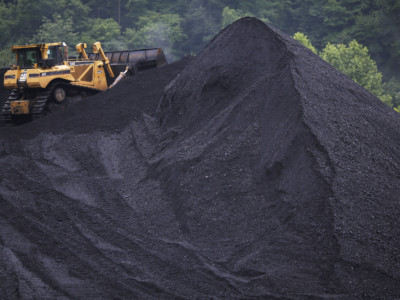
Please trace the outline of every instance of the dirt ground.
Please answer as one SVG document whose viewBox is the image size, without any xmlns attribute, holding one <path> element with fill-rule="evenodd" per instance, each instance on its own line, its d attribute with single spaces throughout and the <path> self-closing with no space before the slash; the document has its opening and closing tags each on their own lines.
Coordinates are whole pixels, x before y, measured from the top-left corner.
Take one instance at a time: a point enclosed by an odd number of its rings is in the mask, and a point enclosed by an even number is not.
<svg viewBox="0 0 400 300">
<path fill-rule="evenodd" d="M 129 78 L 116 87 L 27 124 L 0 129 L 0 299 L 233 299 L 351 299 L 370 298 L 391 299 L 400 297 L 400 115 L 314 54 L 283 33 L 253 18 L 244 18 L 221 31 L 199 55 Z"/>
</svg>

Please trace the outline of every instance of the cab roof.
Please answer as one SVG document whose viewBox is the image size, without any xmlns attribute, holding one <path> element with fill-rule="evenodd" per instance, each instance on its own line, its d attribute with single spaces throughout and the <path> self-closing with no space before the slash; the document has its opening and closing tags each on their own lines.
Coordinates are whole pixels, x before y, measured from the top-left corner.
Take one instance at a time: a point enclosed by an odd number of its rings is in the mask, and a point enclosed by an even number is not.
<svg viewBox="0 0 400 300">
<path fill-rule="evenodd" d="M 42 43 L 38 44 L 24 45 L 18 45 L 11 47 L 11 51 L 15 51 L 21 49 L 38 48 L 42 48 L 44 46 L 48 46 L 46 47 L 53 46 L 57 46 L 62 45 L 62 42 L 57 42 L 59 43 Z"/>
</svg>

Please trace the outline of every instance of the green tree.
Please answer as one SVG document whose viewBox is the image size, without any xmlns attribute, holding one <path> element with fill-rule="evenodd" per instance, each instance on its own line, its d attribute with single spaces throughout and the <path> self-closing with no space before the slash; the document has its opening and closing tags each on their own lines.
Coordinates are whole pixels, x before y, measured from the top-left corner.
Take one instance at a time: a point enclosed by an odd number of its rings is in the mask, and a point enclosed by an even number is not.
<svg viewBox="0 0 400 300">
<path fill-rule="evenodd" d="M 392 77 L 389 81 L 384 84 L 384 88 L 385 92 L 386 92 L 392 96 L 392 102 L 394 105 L 395 106 L 399 106 L 400 108 L 400 80 L 394 77 Z"/>
<path fill-rule="evenodd" d="M 12 16 L 11 10 L 10 8 L 11 4 L 6 4 L 2 1 L 0 1 L 0 43 L 1 47 L 0 52 L 0 67 L 7 66 L 13 64 L 15 59 L 15 55 L 10 51 L 10 47 L 12 46 L 11 41 L 14 33 L 10 29 L 14 23 Z"/>
<path fill-rule="evenodd" d="M 9 66 L 13 64 L 15 64 L 15 54 L 11 52 L 9 48 L 5 48 L 7 49 L 0 50 L 0 65 L 1 67 L 5 66 Z M 2 80 L 1 78 L 0 80 Z"/>
<path fill-rule="evenodd" d="M 239 2 L 237 6 L 240 10 L 245 11 L 251 13 L 259 19 L 267 23 L 275 26 L 286 31 L 287 33 L 292 33 L 299 28 L 295 25 L 293 21 L 294 11 L 293 7 L 299 7 L 300 2 L 298 5 L 295 0 L 266 1 L 264 0 L 255 0 L 253 1 L 237 1 Z"/>
<path fill-rule="evenodd" d="M 48 42 L 46 43 L 66 41 L 68 45 L 72 46 L 79 42 L 77 38 L 78 34 L 74 32 L 72 18 L 64 18 L 58 14 L 54 14 L 52 18 L 50 19 L 43 17 L 43 23 L 38 29 L 36 33 L 32 38 L 30 42 L 33 43 Z"/>
<path fill-rule="evenodd" d="M 85 25 L 89 10 L 80 0 L 68 0 L 70 1 L 59 0 L 55 1 L 51 0 L 39 0 L 35 1 L 25 0 L 15 0 L 7 4 L 7 9 L 10 15 L 10 25 L 8 29 L 14 36 L 14 40 L 16 39 L 23 38 L 29 41 L 43 23 L 44 17 L 48 19 L 53 18 L 55 14 L 59 15 L 64 19 L 72 20 L 73 28 L 81 30 Z"/>
<path fill-rule="evenodd" d="M 312 45 L 307 36 L 302 33 L 298 32 L 294 34 L 293 38 L 302 44 L 302 45 L 306 47 L 316 54 L 317 54 L 317 52 L 316 48 Z"/>
<path fill-rule="evenodd" d="M 81 34 L 80 39 L 82 42 L 86 42 L 89 46 L 95 42 L 100 41 L 103 47 L 106 51 L 121 50 L 126 47 L 126 43 L 122 43 L 121 30 L 119 24 L 115 20 L 111 18 L 105 19 L 89 19 L 88 24 L 89 30 Z"/>
<path fill-rule="evenodd" d="M 252 14 L 247 13 L 239 9 L 239 10 L 232 9 L 227 6 L 223 8 L 222 15 L 222 21 L 221 28 L 223 28 L 241 18 L 247 16 L 252 16 Z"/>
<path fill-rule="evenodd" d="M 381 1 L 368 1 L 371 3 L 365 13 L 357 15 L 354 21 L 354 25 L 348 29 L 351 35 L 357 38 L 357 40 L 368 46 L 375 59 L 381 67 L 391 75 L 396 74 L 400 67 L 400 42 L 399 38 L 400 18 L 400 0 L 383 0 Z"/>
<path fill-rule="evenodd" d="M 0 38 L 0 45 L 8 44 L 10 39 L 12 35 L 12 33 L 9 28 L 13 25 L 12 15 L 11 14 L 10 5 L 6 5 L 2 0 L 0 3 L 0 33 L 1 31 Z"/>
<path fill-rule="evenodd" d="M 388 105 L 392 107 L 392 97 L 384 93 L 382 82 L 382 74 L 378 71 L 376 63 L 370 58 L 367 47 L 361 45 L 357 41 L 353 40 L 347 46 L 343 44 L 335 45 L 328 43 L 322 52 L 320 56 L 334 67 L 368 90 Z"/>
<path fill-rule="evenodd" d="M 212 38 L 220 29 L 220 19 L 221 15 L 219 10 L 217 15 L 214 10 L 201 3 L 203 1 L 193 0 L 188 7 L 184 15 L 184 19 L 182 23 L 182 28 L 187 36 L 187 38 L 176 45 L 180 47 L 181 55 L 192 53 L 190 54 L 198 53 Z"/>
<path fill-rule="evenodd" d="M 181 41 L 187 37 L 183 31 L 181 26 L 182 18 L 176 14 L 164 14 L 152 12 L 149 15 L 139 17 L 137 24 L 138 28 L 127 28 L 124 34 L 124 38 L 129 48 L 139 48 L 162 47 L 169 59 L 175 59 L 177 58 L 174 46 L 176 43 Z"/>
</svg>

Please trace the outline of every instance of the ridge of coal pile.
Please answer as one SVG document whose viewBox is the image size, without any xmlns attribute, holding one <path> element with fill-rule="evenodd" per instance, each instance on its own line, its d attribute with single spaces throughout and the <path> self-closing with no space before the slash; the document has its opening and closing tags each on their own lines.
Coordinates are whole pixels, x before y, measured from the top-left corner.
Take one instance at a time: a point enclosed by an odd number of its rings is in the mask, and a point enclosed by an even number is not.
<svg viewBox="0 0 400 300">
<path fill-rule="evenodd" d="M 32 123 L 1 131 L 0 234 L 0 298 L 96 299 L 157 298 L 238 298 L 303 299 L 400 298 L 400 206 L 398 193 L 400 188 L 400 117 L 376 98 L 308 50 L 281 32 L 253 18 L 243 18 L 221 31 L 197 57 L 131 78 L 117 87 Z"/>
</svg>

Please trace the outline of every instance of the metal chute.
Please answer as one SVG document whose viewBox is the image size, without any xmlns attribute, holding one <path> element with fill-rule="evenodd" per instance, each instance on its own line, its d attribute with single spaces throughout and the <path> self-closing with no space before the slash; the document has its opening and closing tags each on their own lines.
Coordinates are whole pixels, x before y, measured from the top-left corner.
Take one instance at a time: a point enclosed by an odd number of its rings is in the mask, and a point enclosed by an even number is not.
<svg viewBox="0 0 400 300">
<path fill-rule="evenodd" d="M 154 48 L 150 49 L 145 49 L 124 51 L 103 52 L 108 59 L 111 66 L 116 65 L 130 66 L 137 65 L 139 71 L 147 69 L 161 66 L 167 63 L 164 53 L 161 48 Z M 97 53 L 89 53 L 88 55 L 89 59 L 94 60 L 100 59 Z"/>
<path fill-rule="evenodd" d="M 111 88 L 118 84 L 121 80 L 129 76 L 131 76 L 141 71 L 153 68 L 156 68 L 161 66 L 167 64 L 167 62 L 163 50 L 160 48 L 153 48 L 149 49 L 131 50 L 124 51 L 120 51 L 104 52 L 107 62 L 111 68 L 114 74 L 120 74 L 115 80 L 107 76 L 107 79 L 109 83 L 109 88 Z M 98 60 L 102 59 L 101 53 L 88 53 L 89 60 Z"/>
</svg>

